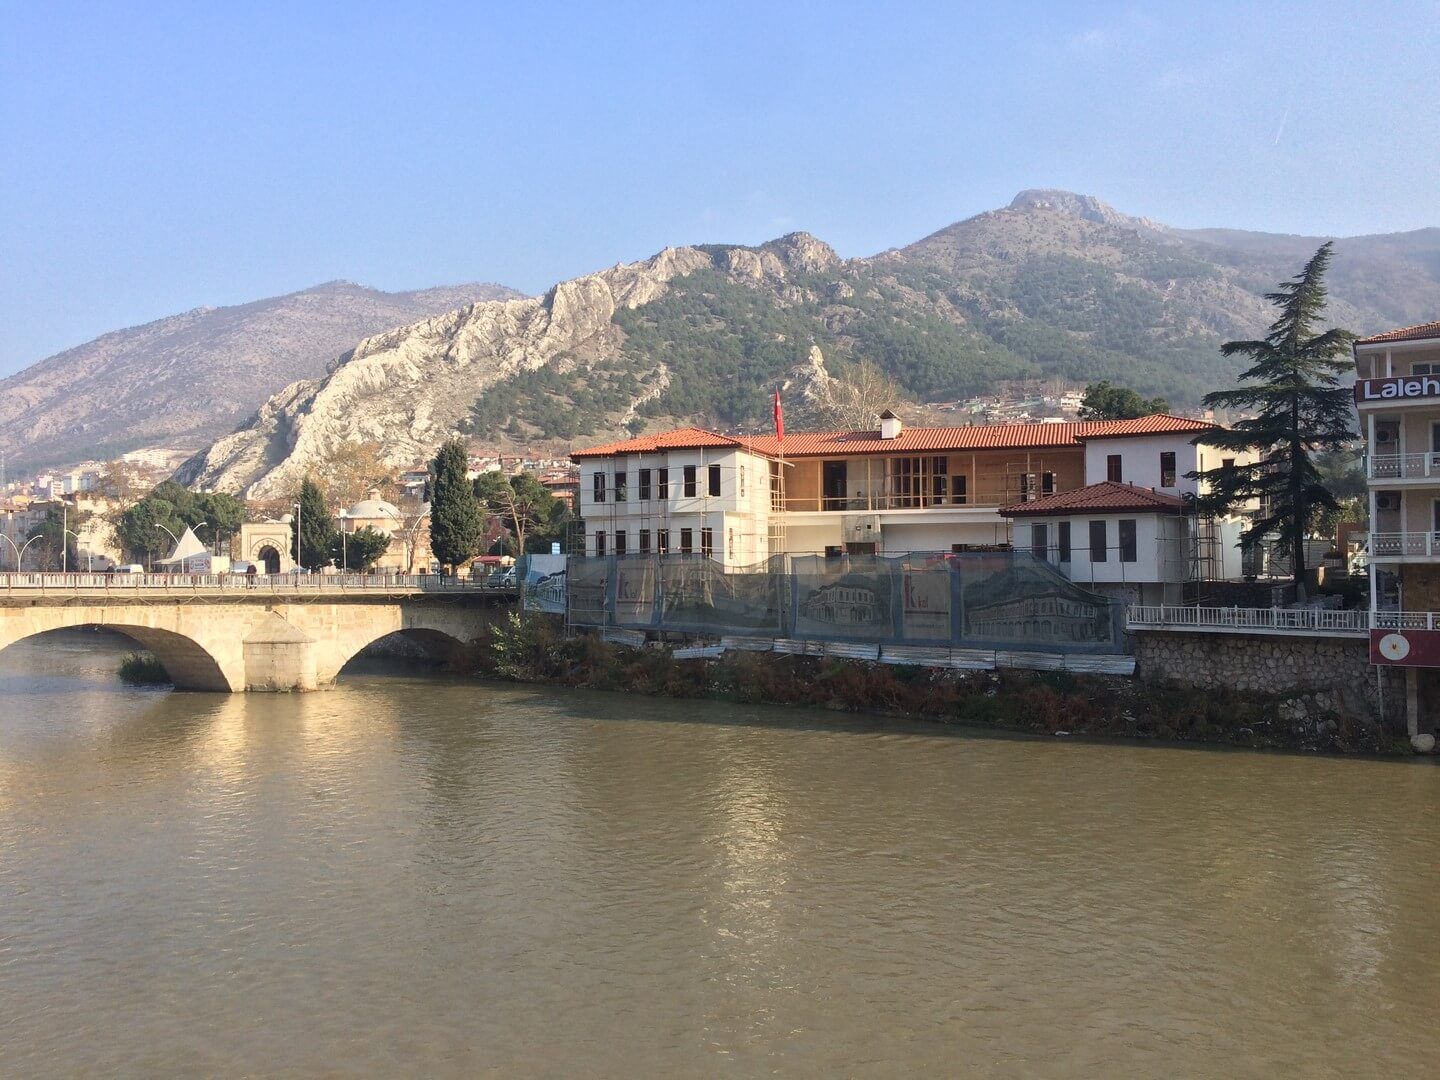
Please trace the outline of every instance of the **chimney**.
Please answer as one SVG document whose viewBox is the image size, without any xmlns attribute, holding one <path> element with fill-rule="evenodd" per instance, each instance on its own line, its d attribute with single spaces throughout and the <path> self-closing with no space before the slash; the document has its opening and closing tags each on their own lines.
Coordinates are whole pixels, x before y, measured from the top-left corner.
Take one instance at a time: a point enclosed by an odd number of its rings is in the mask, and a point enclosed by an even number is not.
<svg viewBox="0 0 1440 1080">
<path fill-rule="evenodd" d="M 896 439 L 900 434 L 902 429 L 901 419 L 891 410 L 887 409 L 880 416 L 880 438 L 886 440 Z"/>
</svg>

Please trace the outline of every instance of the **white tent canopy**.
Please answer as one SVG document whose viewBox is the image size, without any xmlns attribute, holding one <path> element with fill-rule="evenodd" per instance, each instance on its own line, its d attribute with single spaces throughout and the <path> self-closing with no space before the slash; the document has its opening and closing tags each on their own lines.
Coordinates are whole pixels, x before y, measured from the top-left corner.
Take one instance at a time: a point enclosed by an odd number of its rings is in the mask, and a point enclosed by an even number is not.
<svg viewBox="0 0 1440 1080">
<path fill-rule="evenodd" d="M 193 529 L 187 527 L 176 546 L 174 550 L 168 558 L 158 560 L 159 565 L 168 566 L 180 565 L 182 569 L 191 561 L 198 561 L 207 560 L 210 554 L 208 548 L 198 539 Z"/>
</svg>

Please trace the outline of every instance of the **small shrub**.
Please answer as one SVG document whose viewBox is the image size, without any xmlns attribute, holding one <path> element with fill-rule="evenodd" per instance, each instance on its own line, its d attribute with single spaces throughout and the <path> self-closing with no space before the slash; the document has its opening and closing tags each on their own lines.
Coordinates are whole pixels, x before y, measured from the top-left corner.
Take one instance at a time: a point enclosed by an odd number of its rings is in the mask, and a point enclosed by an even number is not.
<svg viewBox="0 0 1440 1080">
<path fill-rule="evenodd" d="M 132 685 L 170 685 L 172 680 L 162 663 L 152 654 L 145 652 L 131 652 L 122 658 L 118 668 L 118 675 L 121 680 Z"/>
</svg>

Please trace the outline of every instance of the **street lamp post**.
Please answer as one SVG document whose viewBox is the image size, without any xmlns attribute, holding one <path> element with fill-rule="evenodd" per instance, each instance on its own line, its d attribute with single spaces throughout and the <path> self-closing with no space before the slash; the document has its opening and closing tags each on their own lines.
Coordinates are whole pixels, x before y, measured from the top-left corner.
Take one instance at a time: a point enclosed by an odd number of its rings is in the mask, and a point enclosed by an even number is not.
<svg viewBox="0 0 1440 1080">
<path fill-rule="evenodd" d="M 301 503 L 297 501 L 293 506 L 296 514 L 295 521 L 295 561 L 297 578 L 302 562 L 303 553 L 302 548 L 302 508 Z"/>
<path fill-rule="evenodd" d="M 23 555 L 30 545 L 40 539 L 42 534 L 38 534 L 32 537 L 22 546 L 17 546 L 14 541 L 8 534 L 0 533 L 0 537 L 7 541 L 15 551 L 16 555 L 16 573 L 22 572 Z"/>
<path fill-rule="evenodd" d="M 347 542 L 347 535 L 345 526 L 349 516 L 348 511 L 342 510 L 337 514 L 340 521 L 340 529 L 342 541 L 342 550 L 341 569 L 342 573 L 348 571 Z"/>
</svg>

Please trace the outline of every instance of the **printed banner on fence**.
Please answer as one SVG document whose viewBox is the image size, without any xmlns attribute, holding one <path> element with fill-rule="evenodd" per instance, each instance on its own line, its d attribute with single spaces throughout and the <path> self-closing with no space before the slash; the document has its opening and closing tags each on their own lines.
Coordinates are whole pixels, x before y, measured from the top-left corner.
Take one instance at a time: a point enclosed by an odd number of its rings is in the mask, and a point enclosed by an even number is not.
<svg viewBox="0 0 1440 1080">
<path fill-rule="evenodd" d="M 521 601 L 523 610 L 564 615 L 566 608 L 567 584 L 566 578 L 567 557 L 563 555 L 532 554 L 523 556 L 518 562 L 517 570 L 521 583 Z"/>
</svg>

